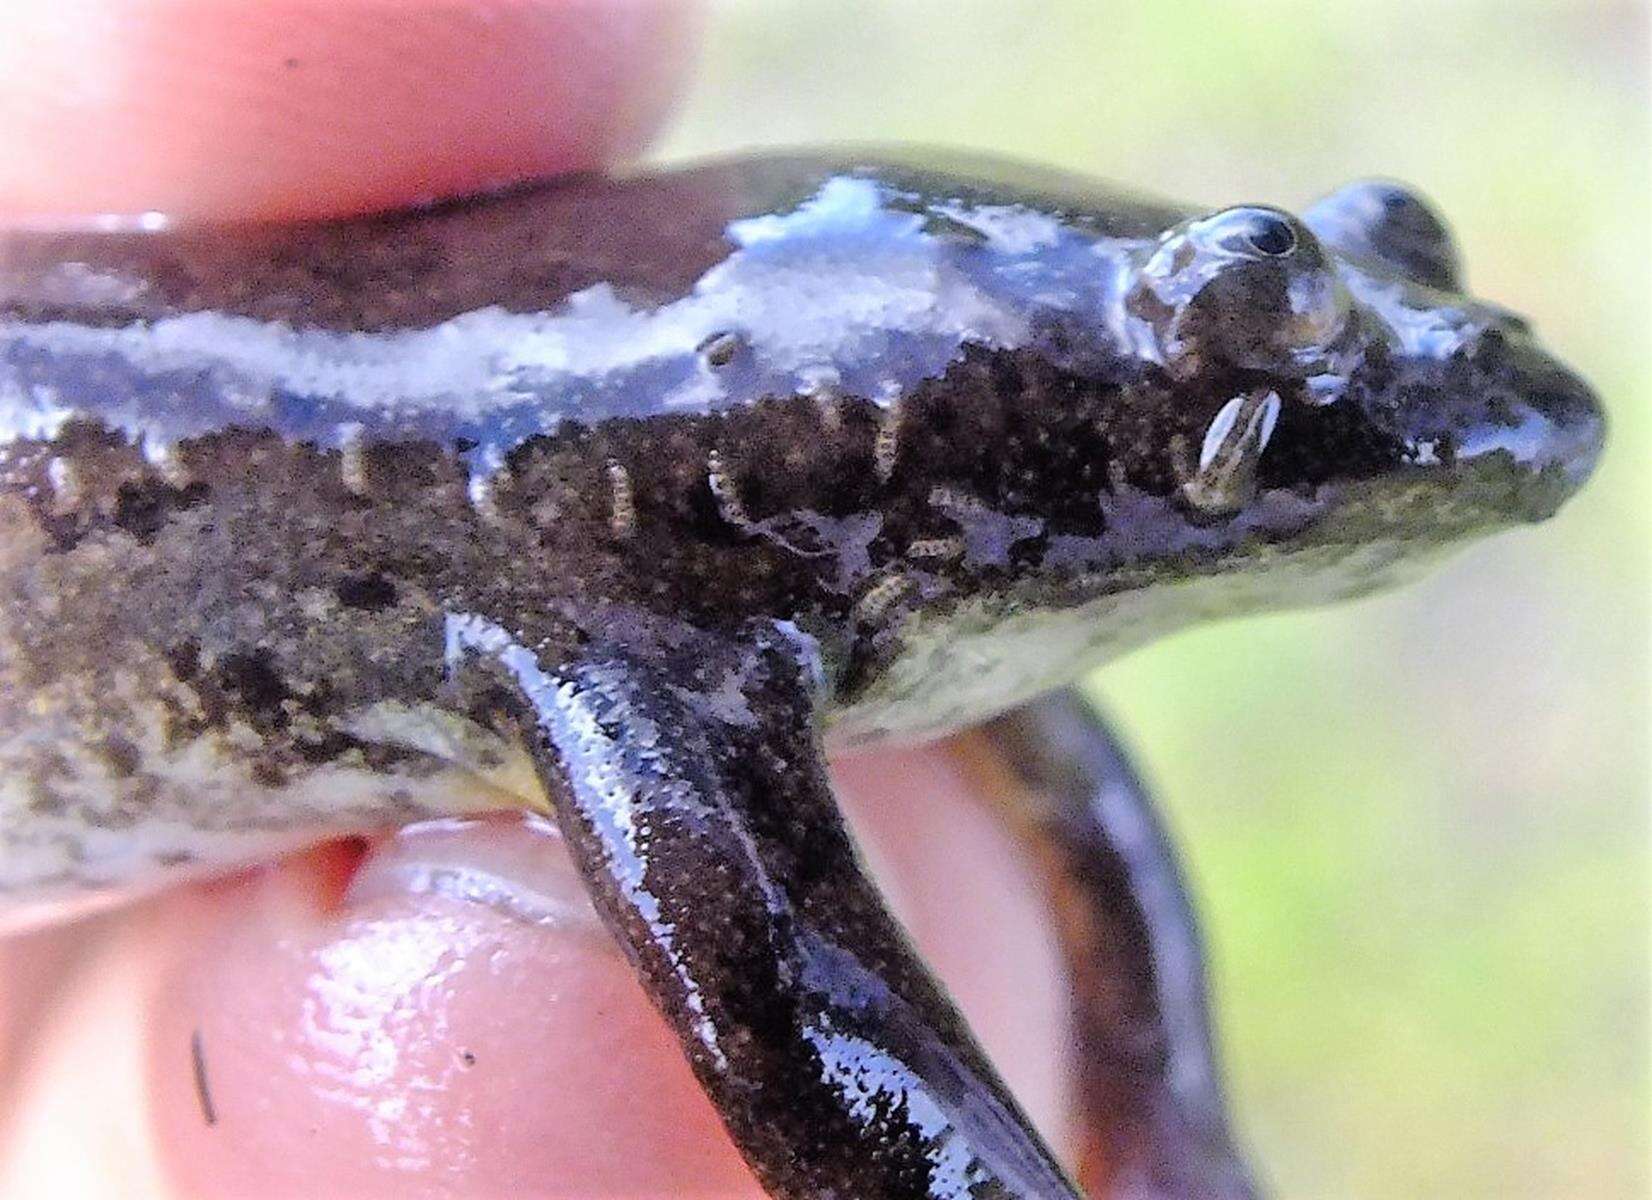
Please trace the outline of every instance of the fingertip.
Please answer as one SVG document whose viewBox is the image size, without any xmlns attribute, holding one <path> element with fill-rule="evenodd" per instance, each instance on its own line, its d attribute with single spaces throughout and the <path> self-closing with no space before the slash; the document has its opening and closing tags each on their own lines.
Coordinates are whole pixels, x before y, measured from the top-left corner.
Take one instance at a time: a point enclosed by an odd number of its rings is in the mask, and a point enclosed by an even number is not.
<svg viewBox="0 0 1652 1200">
<path fill-rule="evenodd" d="M 404 831 L 371 849 L 340 893 L 342 850 L 304 857 L 252 879 L 225 885 L 198 907 L 208 921 L 165 975 L 149 1021 L 149 1070 L 158 1156 L 182 1195 L 391 1197 L 581 1195 L 762 1197 L 677 1046 L 587 900 L 584 886 L 556 832 L 535 817 L 437 822 Z M 1038 1126 L 1061 1143 L 1071 1096 L 1065 1070 L 1065 997 L 1052 935 L 1029 867 L 994 814 L 968 797 L 969 782 L 942 748 L 877 755 L 842 765 L 838 775 L 845 806 L 881 872 L 892 902 Z"/>
<path fill-rule="evenodd" d="M 226 916 L 164 984 L 155 1008 L 150 1055 L 158 1154 L 170 1178 L 185 1195 L 348 1195 L 353 1197 L 647 1195 L 761 1196 L 665 1029 L 592 911 L 562 845 L 542 826 L 465 823 L 403 833 L 371 853 L 335 912 L 305 902 L 315 883 L 299 867 L 273 873 L 223 907 Z"/>
<path fill-rule="evenodd" d="M 609 162 L 633 154 L 661 120 L 687 75 L 696 29 L 696 9 L 681 0 L 636 0 L 597 7 L 544 0 L 455 0 L 387 5 L 369 0 L 275 0 L 255 6 L 176 0 L 133 5 L 120 0 L 64 0 L 56 5 L 6 5 L 0 19 L 0 213 L 30 217 L 159 211 L 183 218 L 295 218 L 371 210 Z"/>
<path fill-rule="evenodd" d="M 100 931 L 89 921 L 76 926 L 42 929 L 0 937 L 0 1147 L 4 1144 L 18 1111 L 18 1095 L 36 1049 L 35 1030 L 45 1021 L 76 965 L 96 943 Z"/>
<path fill-rule="evenodd" d="M 155 967 L 173 936 L 186 935 L 190 904 L 169 898 L 145 901 L 125 910 L 31 935 L 70 948 L 69 970 L 51 973 L 49 992 L 32 1006 L 19 1030 L 19 1055 L 8 1071 L 6 1104 L 9 1121 L 0 1142 L 0 1197 L 111 1196 L 112 1181 L 118 1181 L 118 1195 L 131 1200 L 157 1200 L 167 1194 L 153 1165 L 145 1123 L 149 1100 L 142 1086 L 142 1056 L 134 997 L 150 993 Z"/>
</svg>

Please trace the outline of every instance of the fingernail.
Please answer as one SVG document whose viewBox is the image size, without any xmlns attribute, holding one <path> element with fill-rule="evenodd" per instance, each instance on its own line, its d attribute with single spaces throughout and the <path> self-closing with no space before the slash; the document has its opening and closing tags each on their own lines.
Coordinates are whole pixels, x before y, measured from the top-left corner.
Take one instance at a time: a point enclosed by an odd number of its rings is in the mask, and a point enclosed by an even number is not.
<svg viewBox="0 0 1652 1200">
<path fill-rule="evenodd" d="M 547 819 L 528 812 L 520 815 L 441 819 L 406 826 L 376 847 L 365 859 L 345 893 L 346 905 L 409 895 L 433 895 L 482 905 L 527 923 L 566 930 L 603 929 L 558 829 Z"/>
</svg>

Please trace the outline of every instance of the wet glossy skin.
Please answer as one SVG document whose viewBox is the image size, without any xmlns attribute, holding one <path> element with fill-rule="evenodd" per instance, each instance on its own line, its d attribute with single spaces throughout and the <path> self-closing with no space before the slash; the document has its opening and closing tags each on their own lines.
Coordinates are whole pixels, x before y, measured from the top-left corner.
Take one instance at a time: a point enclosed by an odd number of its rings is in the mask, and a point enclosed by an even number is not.
<svg viewBox="0 0 1652 1200">
<path fill-rule="evenodd" d="M 1296 218 L 1255 206 L 1211 212 L 1131 198 L 1076 179 L 992 164 L 776 156 L 624 181 L 576 180 L 409 214 L 310 227 L 11 237 L 0 251 L 0 893 L 16 909 L 175 868 L 222 865 L 289 841 L 471 805 L 538 804 L 555 812 L 607 917 L 760 1178 L 778 1196 L 1065 1196 L 1072 1191 L 862 877 L 819 764 L 819 743 L 936 736 L 994 716 L 1167 629 L 1212 616 L 1362 593 L 1471 536 L 1550 515 L 1590 472 L 1602 438 L 1595 400 L 1509 313 L 1464 295 L 1446 233 L 1422 203 L 1390 184 L 1354 184 Z M 1094 1072 L 1090 1186 L 1165 1195 L 1244 1195 L 1248 1186 L 1228 1147 L 1212 1072 L 1172 1071 L 1177 1055 L 1209 1065 L 1191 927 L 1167 851 L 1111 853 L 1121 827 L 1099 801 L 1115 758 L 1034 775 L 1071 800 L 1043 825 L 1092 932 L 1074 941 L 1076 996 Z M 1036 721 L 995 743 L 1023 759 Z"/>
</svg>

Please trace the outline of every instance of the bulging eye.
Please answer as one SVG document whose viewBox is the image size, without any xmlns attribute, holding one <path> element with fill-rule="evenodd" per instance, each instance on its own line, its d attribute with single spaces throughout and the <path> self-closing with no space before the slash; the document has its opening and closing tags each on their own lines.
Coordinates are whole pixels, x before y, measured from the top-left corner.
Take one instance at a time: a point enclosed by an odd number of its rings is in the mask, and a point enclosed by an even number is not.
<svg viewBox="0 0 1652 1200">
<path fill-rule="evenodd" d="M 1299 239 L 1294 223 L 1287 215 L 1271 209 L 1247 206 L 1225 210 L 1205 220 L 1199 232 L 1208 243 L 1229 254 L 1250 258 L 1284 258 L 1297 249 Z"/>
<path fill-rule="evenodd" d="M 1429 204 L 1414 191 L 1392 180 L 1374 179 L 1354 182 L 1319 200 L 1303 217 L 1320 241 L 1344 253 L 1379 261 L 1421 283 L 1441 289 L 1460 290 L 1461 280 L 1456 250 L 1448 229 Z"/>
<path fill-rule="evenodd" d="M 1158 360 L 1178 379 L 1203 371 L 1237 368 L 1267 372 L 1292 381 L 1327 371 L 1328 353 L 1347 327 L 1352 302 L 1311 231 L 1290 214 L 1268 206 L 1244 204 L 1195 218 L 1164 232 L 1157 241 L 1126 301 L 1156 335 Z"/>
</svg>

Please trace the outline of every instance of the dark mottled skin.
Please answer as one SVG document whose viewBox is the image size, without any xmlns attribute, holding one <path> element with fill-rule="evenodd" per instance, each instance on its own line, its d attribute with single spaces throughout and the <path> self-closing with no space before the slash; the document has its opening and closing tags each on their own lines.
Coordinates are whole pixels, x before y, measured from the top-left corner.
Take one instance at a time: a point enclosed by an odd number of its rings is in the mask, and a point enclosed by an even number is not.
<svg viewBox="0 0 1652 1200">
<path fill-rule="evenodd" d="M 1071 1197 L 1075 1193 L 865 879 L 829 791 L 820 744 L 931 737 L 993 718 L 1159 632 L 1211 616 L 1363 593 L 1469 537 L 1551 514 L 1593 468 L 1602 421 L 1588 388 L 1539 349 L 1518 317 L 1464 295 L 1449 236 L 1424 204 L 1393 184 L 1353 184 L 1297 218 L 1256 206 L 1205 213 L 1005 164 L 845 156 L 751 158 L 636 179 L 580 178 L 413 212 L 321 225 L 14 236 L 0 240 L 0 894 L 17 911 L 188 865 L 204 870 L 323 834 L 468 807 L 531 803 L 553 809 L 604 913 L 764 1186 L 782 1197 Z M 1073 969 L 1087 1124 L 1082 1180 L 1093 1195 L 1242 1197 L 1254 1192 L 1228 1140 L 1209 1044 L 1193 919 L 1145 798 L 1098 725 L 1070 702 L 1041 701 L 991 725 L 983 741 L 1020 782 L 1024 828 L 1045 848 Z"/>
</svg>

